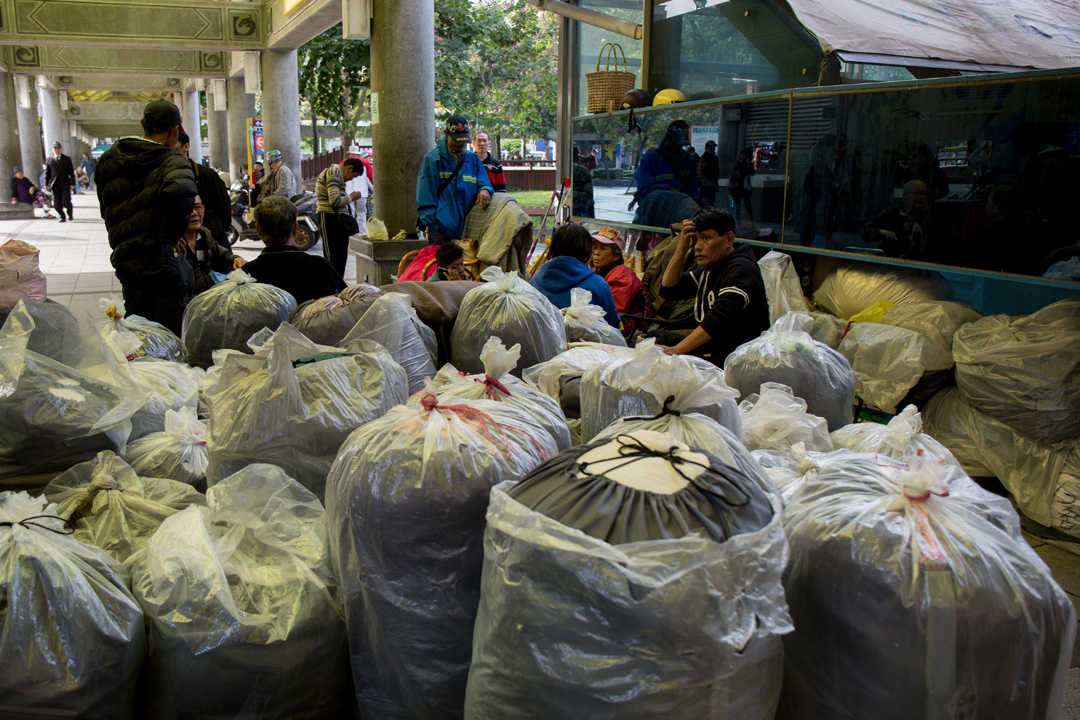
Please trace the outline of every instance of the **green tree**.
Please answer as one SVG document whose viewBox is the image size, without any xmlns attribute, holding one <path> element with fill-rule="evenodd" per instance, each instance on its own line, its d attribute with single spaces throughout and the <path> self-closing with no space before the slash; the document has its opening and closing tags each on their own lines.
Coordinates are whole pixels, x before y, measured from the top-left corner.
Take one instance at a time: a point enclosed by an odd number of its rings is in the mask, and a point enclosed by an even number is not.
<svg viewBox="0 0 1080 720">
<path fill-rule="evenodd" d="M 357 134 L 357 123 L 364 110 L 370 88 L 370 42 L 366 40 L 349 40 L 342 38 L 342 28 L 340 23 L 298 48 L 298 77 L 300 94 L 307 102 L 313 115 L 328 120 L 340 128 L 343 147 L 351 144 Z"/>
</svg>

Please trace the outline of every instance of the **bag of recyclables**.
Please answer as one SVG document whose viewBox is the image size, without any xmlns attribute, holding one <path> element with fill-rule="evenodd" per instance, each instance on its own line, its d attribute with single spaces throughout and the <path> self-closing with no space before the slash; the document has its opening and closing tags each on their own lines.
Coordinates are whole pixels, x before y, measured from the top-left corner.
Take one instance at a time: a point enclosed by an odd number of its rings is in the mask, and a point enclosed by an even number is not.
<svg viewBox="0 0 1080 720">
<path fill-rule="evenodd" d="M 190 485 L 202 491 L 206 490 L 206 473 L 209 460 L 206 445 L 206 425 L 192 408 L 183 408 L 179 411 L 167 410 L 165 416 L 165 429 L 161 432 L 150 434 L 128 445 L 125 458 L 135 473 L 143 477 L 166 478 Z"/>
<path fill-rule="evenodd" d="M 769 306 L 770 324 L 774 324 L 779 319 L 789 312 L 807 313 L 808 308 L 798 275 L 794 268 L 791 256 L 771 249 L 758 262 L 765 288 Z"/>
<path fill-rule="evenodd" d="M 912 303 L 892 307 L 882 315 L 879 323 L 901 327 L 920 333 L 928 339 L 925 361 L 927 371 L 948 370 L 954 366 L 953 353 L 953 337 L 961 327 L 981 319 L 982 315 L 968 306 L 954 302 L 942 301 L 938 302 Z"/>
<path fill-rule="evenodd" d="M 947 301 L 952 299 L 952 288 L 939 278 L 924 271 L 873 263 L 853 261 L 841 261 L 836 268 L 829 272 L 813 295 L 814 301 L 830 313 L 846 320 L 877 302 L 889 302 L 896 306 L 912 303 Z"/>
<path fill-rule="evenodd" d="M 319 344 L 333 346 L 339 345 L 342 340 L 363 316 L 373 303 L 383 295 L 382 291 L 372 285 L 360 284 L 351 286 L 342 291 L 338 295 L 309 300 L 297 307 L 289 317 L 289 323 L 310 339 Z"/>
<path fill-rule="evenodd" d="M 582 288 L 573 288 L 571 292 L 571 306 L 561 309 L 568 342 L 596 342 L 618 346 L 627 346 L 622 333 L 606 322 L 604 309 L 591 303 L 592 293 Z"/>
<path fill-rule="evenodd" d="M 471 374 L 483 372 L 479 355 L 488 338 L 494 336 L 500 337 L 506 344 L 521 344 L 523 353 L 521 365 L 527 367 L 549 360 L 566 349 L 567 341 L 561 313 L 550 301 L 515 272 L 504 273 L 500 268 L 492 266 L 485 269 L 481 276 L 487 283 L 470 291 L 462 302 L 451 336 L 451 362 L 458 369 Z"/>
<path fill-rule="evenodd" d="M 174 362 L 187 363 L 186 351 L 179 337 L 165 326 L 137 315 L 126 316 L 123 299 L 115 294 L 99 300 L 105 319 L 100 323 L 107 335 L 117 333 L 131 333 L 139 339 L 140 343 L 133 353 L 135 358 L 151 357 Z"/>
<path fill-rule="evenodd" d="M 873 422 L 863 422 L 852 424 L 833 432 L 831 438 L 833 446 L 865 453 L 879 453 L 900 461 L 910 461 L 917 457 L 922 457 L 924 461 L 929 461 L 960 466 L 956 459 L 946 446 L 924 432 L 922 417 L 914 405 L 910 405 L 884 425 Z"/>
<path fill-rule="evenodd" d="M 783 659 L 780 636 L 792 630 L 780 579 L 787 556 L 779 500 L 762 491 L 755 481 L 711 455 L 659 433 L 636 431 L 560 453 L 517 484 L 505 483 L 493 490 L 485 529 L 483 583 L 465 711 L 465 718 L 587 718 L 596 719 L 711 718 L 772 719 L 778 700 Z"/>
<path fill-rule="evenodd" d="M 759 394 L 753 393 L 738 405 L 742 417 L 743 437 L 746 448 L 751 451 L 766 450 L 788 455 L 795 444 L 800 443 L 808 450 L 823 452 L 833 451 L 833 446 L 825 420 L 808 412 L 806 402 L 801 398 L 794 396 L 790 388 L 782 384 L 766 382 L 761 385 Z"/>
<path fill-rule="evenodd" d="M 373 718 L 461 718 L 472 647 L 473 628 L 479 599 L 484 519 L 491 487 L 503 481 L 517 481 L 556 452 L 556 443 L 531 414 L 508 403 L 450 397 L 438 399 L 433 389 L 419 402 L 400 406 L 355 431 L 342 446 L 327 481 L 327 511 L 335 575 L 342 579 L 355 691 L 362 715 Z"/>
<path fill-rule="evenodd" d="M 146 651 L 146 639 L 141 608 L 128 589 L 128 577 L 124 569 L 103 550 L 70 537 L 70 525 L 60 518 L 56 505 L 22 492 L 0 492 L 0 704 L 5 718 L 65 717 L 107 720 L 131 717 L 136 684 Z"/>
<path fill-rule="evenodd" d="M 839 351 L 850 363 L 855 379 L 855 394 L 866 402 L 882 410 L 889 410 L 895 407 L 918 382 L 925 372 L 930 341 L 920 333 L 899 327 L 867 322 L 853 324 L 839 346 Z"/>
<path fill-rule="evenodd" d="M 132 588 L 146 616 L 150 647 L 145 676 L 147 716 L 167 720 L 199 717 L 208 720 L 247 717 L 317 720 L 340 716 L 347 676 L 345 627 L 333 593 L 335 583 L 329 571 L 325 512 L 316 497 L 273 465 L 253 464 L 208 490 L 206 507 L 191 506 L 166 519 L 141 552 L 132 559 Z"/>
<path fill-rule="evenodd" d="M 408 296 L 400 293 L 389 293 L 377 299 L 342 340 L 341 346 L 345 347 L 355 340 L 368 340 L 382 345 L 405 371 L 408 377 L 408 389 L 411 394 L 423 389 L 425 379 L 433 377 L 436 371 L 434 361 L 437 354 L 437 346 L 434 331 L 419 320 Z"/>
</svg>

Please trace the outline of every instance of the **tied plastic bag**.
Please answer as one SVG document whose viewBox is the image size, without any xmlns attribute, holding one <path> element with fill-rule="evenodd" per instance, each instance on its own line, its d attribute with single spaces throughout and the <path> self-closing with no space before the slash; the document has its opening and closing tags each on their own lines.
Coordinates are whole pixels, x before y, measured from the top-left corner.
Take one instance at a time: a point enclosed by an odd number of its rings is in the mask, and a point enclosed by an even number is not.
<svg viewBox="0 0 1080 720">
<path fill-rule="evenodd" d="M 620 359 L 628 359 L 634 357 L 634 351 L 624 347 L 596 344 L 580 344 L 561 353 L 550 360 L 525 369 L 522 373 L 523 380 L 547 395 L 559 401 L 562 408 L 567 417 L 580 418 L 580 406 L 577 393 L 564 401 L 562 392 L 572 378 L 578 381 L 588 369 L 596 365 L 606 365 Z"/>
<path fill-rule="evenodd" d="M 432 382 L 440 401 L 447 402 L 453 398 L 484 399 L 508 403 L 533 416 L 555 441 L 559 451 L 568 449 L 571 444 L 567 421 L 557 401 L 519 380 L 510 374 L 516 368 L 521 350 L 518 344 L 507 350 L 498 337 L 492 337 L 485 344 L 481 357 L 485 370 L 484 375 L 465 375 L 449 364 L 439 370 Z M 410 397 L 410 402 L 420 402 L 427 393 L 426 389 Z"/>
<path fill-rule="evenodd" d="M 855 377 L 855 394 L 869 404 L 883 410 L 891 410 L 916 385 L 926 369 L 929 340 L 919 333 L 903 328 L 875 323 L 857 323 L 852 325 L 838 350 L 848 359 Z"/>
<path fill-rule="evenodd" d="M 184 313 L 181 336 L 190 364 L 205 368 L 211 365 L 213 351 L 220 349 L 244 350 L 248 339 L 264 327 L 275 328 L 281 323 L 287 321 L 297 304 L 292 295 L 276 286 L 256 282 L 254 278 L 242 270 L 232 270 L 225 281 L 196 296 L 187 306 Z"/>
<path fill-rule="evenodd" d="M 434 360 L 437 354 L 437 345 L 434 331 L 419 320 L 408 296 L 400 293 L 389 293 L 377 299 L 342 340 L 341 346 L 348 348 L 353 341 L 368 340 L 382 345 L 405 371 L 408 377 L 408 391 L 412 393 L 423 389 L 425 379 L 431 378 L 436 372 Z"/>
<path fill-rule="evenodd" d="M 1075 634 L 1076 613 L 1070 600 L 1023 537 L 1009 500 L 992 495 L 962 476 L 946 477 L 950 469 L 930 463 L 906 465 L 882 456 L 863 455 L 844 466 L 820 472 L 805 484 L 783 513 L 792 558 L 783 579 L 796 632 L 784 638 L 785 668 L 779 718 L 872 718 L 884 720 L 937 717 L 965 717 L 993 720 L 1035 720 L 1055 716 L 1060 706 Z"/>
<path fill-rule="evenodd" d="M 822 452 L 808 451 L 803 442 L 793 444 L 787 453 L 778 453 L 772 450 L 755 450 L 750 453 L 760 465 L 780 496 L 786 506 L 807 481 L 821 471 L 848 463 L 857 454 L 845 449 Z"/>
<path fill-rule="evenodd" d="M 742 416 L 743 438 L 747 449 L 776 451 L 782 454 L 790 454 L 795 443 L 801 443 L 805 449 L 820 452 L 829 452 L 834 449 L 825 420 L 808 412 L 806 401 L 794 396 L 790 388 L 780 383 L 763 383 L 760 387 L 760 394 L 752 394 L 738 405 Z"/>
<path fill-rule="evenodd" d="M 830 429 L 837 429 L 852 421 L 856 379 L 848 360 L 839 352 L 815 340 L 803 330 L 813 320 L 804 314 L 788 313 L 756 339 L 738 346 L 726 359 L 724 365 L 725 380 L 744 397 L 757 393 L 764 383 L 773 382 L 788 386 L 794 395 L 804 400 L 810 413 L 825 419 Z"/>
<path fill-rule="evenodd" d="M 138 476 L 130 466 L 110 451 L 104 451 L 92 460 L 76 465 L 53 480 L 44 489 L 45 497 L 57 506 L 60 516 L 72 522 L 75 528 L 75 539 L 101 548 L 119 562 L 124 563 L 147 542 L 165 518 L 191 505 L 206 505 L 204 496 L 189 485 L 167 479 Z"/>
<path fill-rule="evenodd" d="M 521 365 L 527 367 L 549 360 L 566 349 L 567 341 L 561 313 L 550 301 L 515 272 L 504 273 L 499 267 L 488 267 L 482 273 L 485 284 L 470 291 L 462 302 L 457 320 L 451 334 L 451 363 L 459 369 L 472 374 L 483 372 L 479 356 L 484 344 L 489 337 L 496 336 L 508 344 L 521 344 L 523 353 Z"/>
<path fill-rule="evenodd" d="M 342 291 L 338 295 L 309 300 L 297 307 L 289 317 L 289 323 L 314 342 L 324 345 L 339 346 L 342 340 L 363 316 L 373 303 L 383 295 L 382 291 L 370 285 L 361 284 L 351 286 Z"/>
<path fill-rule="evenodd" d="M 890 302 L 897 306 L 912 303 L 930 302 L 953 299 L 951 287 L 939 277 L 922 271 L 873 263 L 843 261 L 825 277 L 813 296 L 815 302 L 830 313 L 846 320 L 876 302 Z"/>
<path fill-rule="evenodd" d="M 907 462 L 919 457 L 924 461 L 960 467 L 959 462 L 945 446 L 923 431 L 922 417 L 914 405 L 908 405 L 886 425 L 873 422 L 862 422 L 849 425 L 831 433 L 832 444 L 837 448 L 846 448 L 857 452 L 882 454 L 894 459 Z"/>
<path fill-rule="evenodd" d="M 573 288 L 571 292 L 571 306 L 561 309 L 568 342 L 596 342 L 618 346 L 626 346 L 626 342 L 619 330 L 606 322 L 604 309 L 591 303 L 592 292 L 581 288 Z"/>
<path fill-rule="evenodd" d="M 136 683 L 147 650 L 142 613 L 129 589 L 127 575 L 105 551 L 72 538 L 55 505 L 23 493 L 0 492 L 0 669 L 0 704 L 6 717 L 67 717 L 106 720 L 131 717 Z"/>
<path fill-rule="evenodd" d="M 439 401 L 431 391 L 420 404 L 403 405 L 356 430 L 343 445 L 327 480 L 327 509 L 335 574 L 343 580 L 353 679 L 362 716 L 376 718 L 432 718 L 461 716 L 471 653 L 474 621 L 479 599 L 483 532 L 490 488 L 500 482 L 518 480 L 557 451 L 555 442 L 529 414 L 506 403 L 456 398 Z"/>
<path fill-rule="evenodd" d="M 166 478 L 187 484 L 204 491 L 207 483 L 208 452 L 206 446 L 206 425 L 192 408 L 185 407 L 178 411 L 166 410 L 164 431 L 148 435 L 127 445 L 126 459 L 136 474 L 145 477 Z"/>
<path fill-rule="evenodd" d="M 406 374 L 383 347 L 362 339 L 352 343 L 350 351 L 315 345 L 285 322 L 254 355 L 233 354 L 226 356 L 219 379 L 211 392 L 207 440 L 209 451 L 208 482 L 211 486 L 253 462 L 270 462 L 280 467 L 320 498 L 324 495 L 326 477 L 342 443 L 354 429 L 378 417 L 407 399 Z"/>
<path fill-rule="evenodd" d="M 134 358 L 152 357 L 164 360 L 183 363 L 187 361 L 187 353 L 179 337 L 165 326 L 137 315 L 126 316 L 123 299 L 115 294 L 98 300 L 105 319 L 101 321 L 101 325 L 106 331 L 107 335 L 118 333 L 131 333 L 139 339 L 140 344 L 132 353 Z"/>
<path fill-rule="evenodd" d="M 653 433 L 636 432 L 613 443 L 596 443 L 559 454 L 517 485 L 503 484 L 493 490 L 485 530 L 483 583 L 466 704 L 465 718 L 716 718 L 772 719 L 779 695 L 783 658 L 780 636 L 792 630 L 780 579 L 787 555 L 778 499 L 771 499 L 743 475 L 702 452 Z M 613 463 L 588 460 L 598 452 L 618 453 Z M 653 485 L 662 474 L 672 485 L 662 490 Z"/>
<path fill-rule="evenodd" d="M 333 593 L 334 582 L 329 572 L 325 513 L 317 498 L 273 465 L 253 464 L 207 491 L 207 507 L 192 506 L 166 519 L 132 563 L 132 586 L 145 614 L 151 645 L 145 674 L 147 716 L 167 720 L 197 717 L 212 720 L 241 717 L 288 718 L 303 720 L 342 717 L 341 699 L 348 681 L 345 627 Z"/>
<path fill-rule="evenodd" d="M 620 418 L 659 413 L 668 395 L 684 394 L 679 388 L 693 389 L 693 403 L 684 407 L 687 412 L 697 412 L 712 418 L 733 432 L 737 437 L 741 435 L 741 420 L 735 399 L 740 393 L 726 384 L 723 371 L 707 361 L 698 357 L 666 355 L 655 344 L 652 338 L 637 342 L 633 358 L 613 362 L 606 365 L 593 365 L 581 379 L 582 441 L 587 443 L 599 432 Z"/>
<path fill-rule="evenodd" d="M 386 225 L 383 221 L 374 217 L 367 219 L 367 234 L 370 240 L 375 241 L 387 241 L 390 239 Z"/>
<path fill-rule="evenodd" d="M 956 362 L 956 381 L 966 400 L 983 412 L 1037 441 L 1047 443 L 1070 441 L 1080 436 L 1080 294 L 1048 306 L 1030 315 L 1013 318 L 1003 315 L 990 316 L 961 327 L 953 338 L 953 355 Z"/>
<path fill-rule="evenodd" d="M 39 267 L 39 249 L 21 240 L 9 239 L 0 246 L 0 311 L 7 311 L 14 307 L 21 298 L 36 302 L 45 302 L 47 298 L 47 279 Z"/>
<path fill-rule="evenodd" d="M 927 371 L 947 370 L 953 367 L 953 337 L 958 329 L 983 317 L 980 313 L 965 305 L 953 302 L 934 302 L 932 303 L 911 303 L 889 309 L 881 316 L 880 323 L 904 328 L 920 333 L 928 339 L 925 358 Z"/>
<path fill-rule="evenodd" d="M 150 434 L 163 431 L 165 427 L 165 415 L 169 410 L 198 409 L 198 392 L 204 373 L 202 369 L 184 364 L 149 358 L 129 363 L 128 367 L 139 386 L 150 391 L 150 397 L 142 408 L 132 417 L 132 430 L 129 440 L 133 441 Z"/>
<path fill-rule="evenodd" d="M 807 312 L 808 308 L 798 275 L 795 270 L 791 256 L 781 252 L 771 250 L 759 260 L 758 264 L 764 284 L 769 306 L 770 325 L 789 312 Z"/>
</svg>

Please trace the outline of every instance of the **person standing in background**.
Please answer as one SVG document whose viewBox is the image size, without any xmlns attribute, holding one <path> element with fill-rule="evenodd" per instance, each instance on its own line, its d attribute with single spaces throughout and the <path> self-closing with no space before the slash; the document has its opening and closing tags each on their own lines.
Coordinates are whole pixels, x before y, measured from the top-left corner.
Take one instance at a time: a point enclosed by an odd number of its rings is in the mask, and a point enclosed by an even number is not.
<svg viewBox="0 0 1080 720">
<path fill-rule="evenodd" d="M 349 212 L 349 205 L 362 197 L 357 190 L 347 194 L 346 187 L 347 182 L 365 172 L 363 164 L 358 158 L 347 158 L 339 164 L 329 166 L 317 178 L 315 192 L 324 257 L 343 278 L 347 263 L 349 237 L 353 232 L 349 226 L 352 218 Z"/>
<path fill-rule="evenodd" d="M 704 152 L 700 157 L 697 164 L 698 176 L 702 199 L 701 203 L 702 207 L 714 207 L 719 186 L 720 170 L 719 161 L 715 151 L 717 146 L 715 141 L 710 140 L 706 143 Z"/>
<path fill-rule="evenodd" d="M 45 184 L 53 192 L 53 202 L 60 216 L 59 220 L 61 223 L 66 222 L 64 215 L 66 208 L 67 220 L 73 220 L 73 209 L 71 194 L 76 188 L 77 182 L 71 158 L 62 153 L 62 145 L 58 142 L 53 142 L 53 157 L 47 160 Z"/>
<path fill-rule="evenodd" d="M 734 218 L 737 226 L 742 225 L 742 211 L 745 206 L 748 221 L 752 223 L 754 219 L 751 200 L 752 188 L 752 183 L 751 179 L 755 171 L 750 150 L 744 148 L 740 153 L 739 158 L 733 167 L 729 180 L 728 192 L 732 205 Z"/>
<path fill-rule="evenodd" d="M 94 181 L 94 173 L 96 169 L 96 161 L 91 154 L 83 152 L 80 166 L 88 180 L 88 189 L 92 191 L 95 190 Z"/>
<path fill-rule="evenodd" d="M 488 174 L 493 192 L 505 192 L 507 186 L 503 168 L 496 158 L 490 152 L 491 142 L 487 132 L 477 132 L 474 137 L 474 142 L 476 153 Z"/>
</svg>

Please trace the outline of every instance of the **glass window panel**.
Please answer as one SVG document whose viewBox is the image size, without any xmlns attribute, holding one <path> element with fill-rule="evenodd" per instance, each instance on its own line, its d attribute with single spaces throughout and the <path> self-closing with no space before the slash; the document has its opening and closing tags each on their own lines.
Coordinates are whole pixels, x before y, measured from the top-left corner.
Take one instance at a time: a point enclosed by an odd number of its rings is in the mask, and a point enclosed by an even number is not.
<svg viewBox="0 0 1080 720">
<path fill-rule="evenodd" d="M 626 56 L 626 70 L 635 74 L 637 81 L 634 87 L 641 87 L 641 63 L 642 41 L 632 39 L 622 35 L 580 22 L 576 22 L 577 38 L 576 48 L 577 60 L 574 67 L 578 68 L 577 95 L 574 99 L 573 115 L 585 114 L 587 104 L 587 86 L 585 73 L 595 71 L 599 60 L 601 70 L 605 69 L 607 58 L 606 51 L 603 58 L 598 57 L 602 48 L 607 43 L 617 43 L 623 51 L 619 56 L 619 70 L 624 69 L 622 63 L 622 54 Z M 642 4 L 640 0 L 583 0 L 577 4 L 582 8 L 602 13 L 618 19 L 640 24 L 642 23 Z"/>
</svg>

